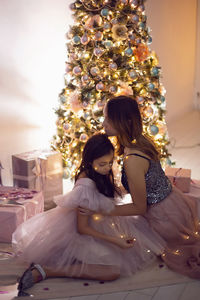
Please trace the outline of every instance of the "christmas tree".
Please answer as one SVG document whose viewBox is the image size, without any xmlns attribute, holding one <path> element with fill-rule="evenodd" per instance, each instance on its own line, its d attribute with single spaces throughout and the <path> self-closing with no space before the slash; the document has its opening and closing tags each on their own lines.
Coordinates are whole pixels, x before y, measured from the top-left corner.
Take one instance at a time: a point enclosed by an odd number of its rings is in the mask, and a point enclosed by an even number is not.
<svg viewBox="0 0 200 300">
<path fill-rule="evenodd" d="M 76 168 L 80 162 L 81 152 L 87 139 L 96 132 L 102 130 L 103 108 L 108 99 L 117 95 L 131 95 L 137 100 L 141 110 L 145 133 L 153 138 L 164 160 L 169 158 L 167 147 L 169 143 L 165 121 L 165 90 L 160 80 L 161 70 L 155 53 L 149 47 L 152 41 L 149 28 L 146 23 L 147 19 L 143 0 L 77 0 L 70 5 L 74 19 L 74 23 L 67 34 L 67 55 L 65 79 L 65 86 L 59 96 L 59 108 L 55 111 L 58 117 L 57 124 L 57 133 L 54 137 L 53 148 L 61 152 L 63 156 L 64 165 L 72 178 Z"/>
</svg>

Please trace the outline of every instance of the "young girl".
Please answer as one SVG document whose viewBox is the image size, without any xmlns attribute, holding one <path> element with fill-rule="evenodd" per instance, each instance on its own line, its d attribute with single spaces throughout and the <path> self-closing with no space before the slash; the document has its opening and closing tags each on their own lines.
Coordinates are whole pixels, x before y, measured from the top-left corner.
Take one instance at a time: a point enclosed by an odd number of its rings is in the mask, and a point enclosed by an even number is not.
<svg viewBox="0 0 200 300">
<path fill-rule="evenodd" d="M 75 185 L 72 191 L 65 195 L 56 196 L 55 201 L 58 206 L 53 209 L 37 215 L 27 221 L 19 226 L 13 235 L 13 246 L 17 258 L 22 261 L 33 262 L 21 277 L 18 288 L 20 297 L 28 294 L 24 291 L 29 288 L 35 283 L 43 279 L 50 277 L 68 277 L 83 278 L 101 280 L 113 280 L 119 277 L 120 274 L 125 275 L 130 275 L 148 264 L 154 260 L 156 256 L 162 253 L 165 244 L 156 233 L 151 232 L 148 227 L 148 224 L 144 218 L 124 217 L 104 217 L 98 214 L 91 216 L 83 215 L 79 213 L 77 208 L 80 206 L 95 211 L 100 211 L 107 214 L 115 208 L 113 195 L 117 194 L 113 179 L 112 168 L 114 153 L 114 149 L 112 144 L 105 134 L 96 134 L 88 140 L 84 148 L 81 165 L 76 175 L 75 181 Z"/>
<path fill-rule="evenodd" d="M 139 109 L 135 99 L 125 96 L 119 96 L 108 101 L 104 111 L 105 118 L 103 125 L 106 133 L 110 136 L 117 136 L 118 144 L 118 151 L 119 155 L 123 155 L 123 165 L 121 181 L 124 187 L 131 195 L 132 199 L 132 203 L 125 205 L 115 207 L 108 215 L 115 216 L 143 215 L 149 223 L 152 229 L 160 235 L 165 241 L 166 245 L 165 251 L 162 255 L 162 258 L 170 268 L 185 275 L 195 278 L 200 278 L 200 228 L 197 213 L 197 203 L 188 198 L 176 188 L 172 187 L 161 166 L 159 159 L 159 154 L 154 145 L 143 133 L 142 121 Z M 79 212 L 83 214 L 91 213 L 87 210 L 80 208 Z"/>
</svg>

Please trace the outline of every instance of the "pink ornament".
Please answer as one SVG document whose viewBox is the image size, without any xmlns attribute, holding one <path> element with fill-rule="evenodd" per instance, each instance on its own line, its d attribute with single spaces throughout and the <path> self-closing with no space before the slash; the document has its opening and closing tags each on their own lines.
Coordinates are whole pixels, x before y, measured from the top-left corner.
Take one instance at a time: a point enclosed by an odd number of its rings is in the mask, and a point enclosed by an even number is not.
<svg viewBox="0 0 200 300">
<path fill-rule="evenodd" d="M 98 101 L 97 104 L 98 108 L 103 108 L 105 104 L 106 103 L 102 101 Z"/>
<path fill-rule="evenodd" d="M 85 84 L 89 82 L 89 76 L 86 74 L 82 76 L 81 79 L 82 83 Z"/>
<path fill-rule="evenodd" d="M 104 50 L 100 48 L 95 48 L 94 51 L 94 55 L 98 57 L 102 56 L 104 52 Z"/>
<path fill-rule="evenodd" d="M 72 68 L 70 64 L 66 64 L 66 68 L 65 69 L 66 73 L 68 73 L 72 71 Z"/>
<path fill-rule="evenodd" d="M 84 133 L 83 132 L 80 136 L 80 141 L 85 142 L 87 141 L 88 137 L 88 135 Z"/>
<path fill-rule="evenodd" d="M 99 91 L 103 91 L 105 89 L 105 85 L 101 82 L 99 82 L 96 86 L 96 90 Z"/>
<path fill-rule="evenodd" d="M 117 64 L 113 62 L 114 63 L 110 63 L 109 66 L 109 68 L 112 70 L 117 70 Z"/>
<path fill-rule="evenodd" d="M 83 108 L 86 108 L 88 105 L 88 103 L 84 101 L 82 104 Z"/>
<path fill-rule="evenodd" d="M 87 45 L 89 43 L 90 39 L 86 33 L 81 37 L 81 42 L 83 45 Z"/>
<path fill-rule="evenodd" d="M 85 23 L 84 27 L 88 30 L 92 30 L 94 27 L 94 25 L 101 26 L 102 22 L 102 19 L 100 15 L 95 15 L 93 16 L 88 18 L 86 22 Z"/>
<path fill-rule="evenodd" d="M 78 59 L 78 55 L 75 53 L 70 53 L 69 56 L 70 61 L 73 62 L 73 61 Z"/>
<path fill-rule="evenodd" d="M 99 31 L 97 32 L 96 33 L 94 37 L 96 41 L 101 41 L 103 37 L 103 33 Z"/>
<path fill-rule="evenodd" d="M 99 73 L 100 72 L 98 67 L 93 67 L 90 69 L 90 72 L 93 76 L 97 76 Z"/>
<path fill-rule="evenodd" d="M 69 131 L 70 127 L 71 126 L 67 123 L 66 122 L 63 126 L 64 131 L 67 132 Z"/>
<path fill-rule="evenodd" d="M 78 66 L 77 66 L 73 68 L 73 73 L 76 75 L 80 75 L 82 71 L 82 69 Z"/>
<path fill-rule="evenodd" d="M 110 86 L 109 91 L 111 93 L 116 93 L 117 91 L 117 87 L 115 86 Z"/>
</svg>

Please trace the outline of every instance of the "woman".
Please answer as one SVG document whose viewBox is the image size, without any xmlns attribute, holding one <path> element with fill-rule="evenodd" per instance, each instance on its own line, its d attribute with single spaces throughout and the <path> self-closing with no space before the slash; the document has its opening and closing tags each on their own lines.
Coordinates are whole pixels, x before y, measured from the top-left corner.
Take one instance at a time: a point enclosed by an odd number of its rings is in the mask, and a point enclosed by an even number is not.
<svg viewBox="0 0 200 300">
<path fill-rule="evenodd" d="M 105 118 L 103 124 L 105 131 L 108 136 L 117 136 L 118 155 L 123 155 L 123 164 L 121 181 L 127 192 L 131 194 L 132 203 L 114 207 L 116 208 L 109 213 L 110 216 L 127 216 L 142 215 L 149 223 L 150 227 L 164 239 L 167 245 L 161 257 L 172 270 L 194 278 L 200 278 L 200 237 L 199 232 L 200 228 L 197 213 L 197 203 L 188 198 L 176 188 L 172 187 L 161 166 L 159 153 L 154 144 L 143 132 L 142 120 L 138 105 L 136 100 L 130 97 L 124 96 L 119 96 L 109 100 L 106 105 L 104 111 Z M 91 213 L 90 211 L 79 208 L 80 213 L 85 214 Z"/>
</svg>

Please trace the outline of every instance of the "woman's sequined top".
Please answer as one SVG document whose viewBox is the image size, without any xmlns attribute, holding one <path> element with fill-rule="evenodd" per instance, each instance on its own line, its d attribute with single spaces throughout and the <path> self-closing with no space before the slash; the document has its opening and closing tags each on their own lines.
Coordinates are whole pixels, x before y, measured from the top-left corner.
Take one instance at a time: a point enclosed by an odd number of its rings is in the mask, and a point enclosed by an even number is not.
<svg viewBox="0 0 200 300">
<path fill-rule="evenodd" d="M 163 200 L 169 195 L 172 190 L 172 187 L 170 182 L 168 178 L 165 174 L 163 170 L 159 161 L 155 161 L 147 158 L 147 157 L 134 153 L 125 156 L 133 155 L 141 157 L 148 160 L 149 162 L 149 167 L 147 172 L 145 176 L 146 186 L 147 200 L 147 204 L 154 204 L 159 202 Z M 125 171 L 124 166 L 122 169 L 122 175 L 121 180 L 122 184 L 127 191 L 130 192 L 129 189 L 128 182 Z"/>
</svg>

